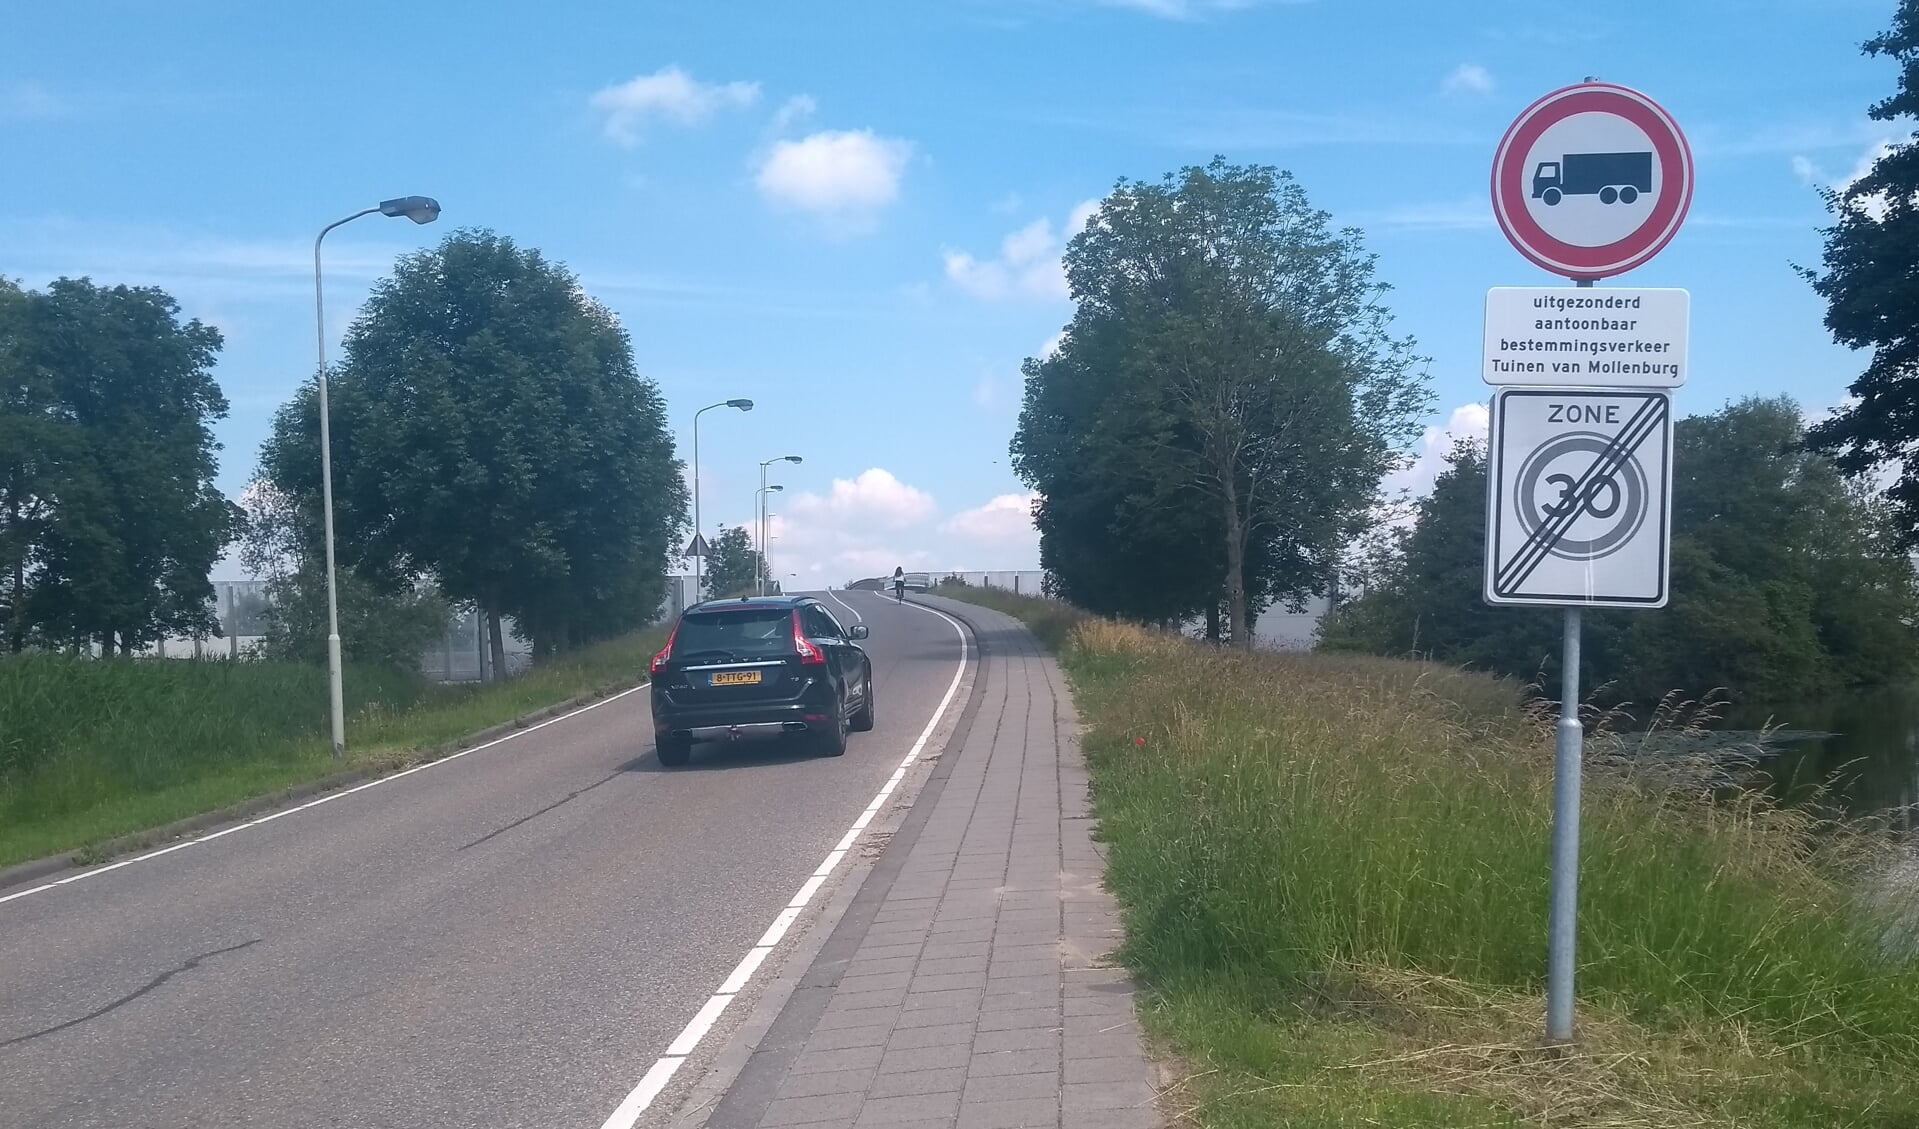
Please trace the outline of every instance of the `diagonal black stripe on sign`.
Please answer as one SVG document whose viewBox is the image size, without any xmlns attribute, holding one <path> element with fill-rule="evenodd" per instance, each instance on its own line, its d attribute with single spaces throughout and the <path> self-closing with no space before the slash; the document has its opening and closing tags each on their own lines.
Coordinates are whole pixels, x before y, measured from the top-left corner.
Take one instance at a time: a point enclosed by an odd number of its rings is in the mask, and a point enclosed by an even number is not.
<svg viewBox="0 0 1919 1129">
<path fill-rule="evenodd" d="M 1594 481 L 1618 470 L 1663 422 L 1667 406 L 1666 396 L 1652 396 L 1647 399 L 1570 489 L 1567 497 L 1581 500 Z M 1564 514 L 1555 514 L 1535 528 L 1517 553 L 1495 576 L 1495 590 L 1508 595 L 1531 576 L 1578 519 L 1581 506 L 1574 504 Z M 1529 498 L 1521 504 L 1531 504 Z"/>
<path fill-rule="evenodd" d="M 1657 428 L 1664 399 L 1644 401 L 1625 425 L 1596 457 L 1594 462 L 1569 489 L 1567 497 L 1579 499 L 1597 477 L 1611 474 Z M 1536 527 L 1517 553 L 1499 570 L 1509 581 L 1502 590 L 1509 592 L 1531 575 L 1577 520 L 1579 508 L 1576 504 L 1564 513 L 1553 515 Z M 1495 576 L 1496 585 L 1502 583 L 1499 575 Z"/>
</svg>

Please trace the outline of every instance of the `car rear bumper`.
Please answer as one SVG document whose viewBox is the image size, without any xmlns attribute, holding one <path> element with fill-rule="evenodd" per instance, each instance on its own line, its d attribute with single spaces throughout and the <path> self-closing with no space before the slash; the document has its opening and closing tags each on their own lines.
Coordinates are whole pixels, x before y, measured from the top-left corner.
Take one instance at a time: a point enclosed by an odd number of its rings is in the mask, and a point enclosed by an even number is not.
<svg viewBox="0 0 1919 1129">
<path fill-rule="evenodd" d="M 827 728 L 833 724 L 833 708 L 830 701 L 785 700 L 761 704 L 731 703 L 716 705 L 674 705 L 655 698 L 654 705 L 654 725 L 656 736 L 696 740 L 730 740 L 772 737 Z"/>
</svg>

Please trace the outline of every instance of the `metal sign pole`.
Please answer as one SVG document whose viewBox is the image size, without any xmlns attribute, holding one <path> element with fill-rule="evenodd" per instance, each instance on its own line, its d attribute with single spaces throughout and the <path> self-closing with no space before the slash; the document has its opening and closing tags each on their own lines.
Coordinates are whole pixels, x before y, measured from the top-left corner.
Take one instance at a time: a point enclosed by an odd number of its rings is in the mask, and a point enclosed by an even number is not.
<svg viewBox="0 0 1919 1129">
<path fill-rule="evenodd" d="M 1583 727 L 1579 716 L 1582 614 L 1578 607 L 1568 607 L 1563 614 L 1561 705 L 1556 733 L 1551 890 L 1550 898 L 1547 1020 L 1547 1039 L 1554 1042 L 1571 1042 L 1573 1028 L 1581 778 L 1583 769 Z M 1594 286 L 1592 279 L 1581 279 L 1575 284 L 1582 288 Z"/>
<path fill-rule="evenodd" d="M 1547 1038 L 1555 1042 L 1570 1042 L 1573 1037 L 1574 984 L 1583 731 L 1579 710 L 1582 612 L 1577 607 L 1564 610 L 1562 658 L 1562 696 L 1556 741 L 1548 975 Z"/>
</svg>

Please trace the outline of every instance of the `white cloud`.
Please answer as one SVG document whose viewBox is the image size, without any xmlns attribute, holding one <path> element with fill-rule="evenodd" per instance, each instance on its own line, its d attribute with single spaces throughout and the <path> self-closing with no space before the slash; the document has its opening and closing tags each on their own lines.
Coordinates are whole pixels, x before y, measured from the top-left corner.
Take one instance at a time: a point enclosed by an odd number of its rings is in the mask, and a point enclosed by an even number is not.
<svg viewBox="0 0 1919 1129">
<path fill-rule="evenodd" d="M 941 529 L 947 534 L 972 541 L 999 544 L 1016 543 L 1037 545 L 1037 533 L 1033 526 L 1032 505 L 1037 496 L 1031 493 L 1001 495 L 978 507 L 959 512 L 942 524 Z"/>
<path fill-rule="evenodd" d="M 897 529 L 925 523 L 937 514 L 937 505 L 931 495 L 901 481 L 889 471 L 875 466 L 852 479 L 835 479 L 829 493 L 824 496 L 811 492 L 800 493 L 787 503 L 787 511 L 795 519 L 828 517 L 836 520 L 847 519 Z"/>
<path fill-rule="evenodd" d="M 1842 194 L 1850 190 L 1853 185 L 1870 173 L 1879 160 L 1894 151 L 1896 143 L 1892 138 L 1883 136 L 1871 143 L 1855 164 L 1850 173 L 1839 177 L 1831 177 L 1814 161 L 1803 155 L 1793 155 L 1791 162 L 1794 173 L 1804 184 L 1816 187 L 1827 187 Z M 1858 200 L 1854 206 L 1876 221 L 1884 218 L 1887 205 L 1882 193 Z"/>
<path fill-rule="evenodd" d="M 775 114 L 770 128 L 776 133 L 782 133 L 801 121 L 811 116 L 817 109 L 817 103 L 810 95 L 800 94 L 788 98 Z"/>
<path fill-rule="evenodd" d="M 1446 459 L 1452 450 L 1456 439 L 1468 438 L 1484 440 L 1488 433 L 1489 410 L 1484 403 L 1472 403 L 1456 407 L 1443 425 L 1427 427 L 1417 448 L 1413 462 L 1388 476 L 1383 485 L 1389 498 L 1404 490 L 1416 498 L 1429 492 L 1440 473 L 1446 469 Z"/>
<path fill-rule="evenodd" d="M 1254 6 L 1259 0 L 1091 0 L 1099 6 L 1124 9 L 1171 20 L 1193 20 L 1209 14 L 1243 10 Z"/>
<path fill-rule="evenodd" d="M 817 132 L 799 140 L 783 140 L 774 144 L 758 171 L 757 183 L 762 195 L 771 202 L 857 227 L 898 198 L 903 174 L 914 150 L 911 142 L 878 136 L 870 130 Z"/>
<path fill-rule="evenodd" d="M 1063 329 L 1042 345 L 1037 357 L 1042 360 L 1049 359 L 1058 353 L 1067 332 Z"/>
<path fill-rule="evenodd" d="M 1066 244 L 1085 227 L 1100 205 L 1099 199 L 1082 202 L 1071 210 L 1063 229 L 1055 230 L 1050 219 L 1041 217 L 1004 237 L 997 258 L 983 260 L 963 251 L 946 251 L 943 256 L 946 276 L 954 285 L 970 295 L 988 301 L 1022 300 L 1065 301 L 1070 295 L 1061 260 Z"/>
<path fill-rule="evenodd" d="M 757 101 L 760 91 L 758 83 L 737 81 L 721 84 L 701 83 L 676 66 L 668 66 L 653 74 L 638 76 L 624 83 L 608 86 L 591 97 L 591 107 L 606 114 L 605 132 L 609 139 L 628 147 L 637 143 L 646 124 L 659 119 L 683 126 L 700 125 L 722 110 L 747 108 Z"/>
<path fill-rule="evenodd" d="M 0 89 L 0 118 L 23 120 L 44 120 L 65 116 L 71 108 L 43 84 L 33 81 L 19 81 Z"/>
<path fill-rule="evenodd" d="M 1442 91 L 1449 95 L 1486 95 L 1493 92 L 1496 84 L 1490 72 L 1482 64 L 1462 63 L 1447 75 L 1442 84 Z"/>
</svg>

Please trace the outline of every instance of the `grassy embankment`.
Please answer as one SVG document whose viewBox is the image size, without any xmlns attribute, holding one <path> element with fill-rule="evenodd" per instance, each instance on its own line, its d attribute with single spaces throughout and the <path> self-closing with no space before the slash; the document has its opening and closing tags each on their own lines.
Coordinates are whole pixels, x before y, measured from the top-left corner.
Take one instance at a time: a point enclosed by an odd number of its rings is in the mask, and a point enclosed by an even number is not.
<svg viewBox="0 0 1919 1129">
<path fill-rule="evenodd" d="M 1590 772 L 1584 799 L 1578 1042 L 1572 1049 L 1541 1047 L 1552 775 L 1550 719 L 1508 685 L 1443 668 L 1354 656 L 1239 655 L 1076 615 L 1061 605 L 987 591 L 944 591 L 1021 616 L 1057 642 L 1080 704 L 1111 883 L 1126 912 L 1129 939 L 1123 955 L 1147 989 L 1144 1018 L 1155 1041 L 1191 1068 L 1172 1100 L 1208 1129 L 1266 1126 L 1919 1126 L 1919 968 L 1884 956 L 1885 925 L 1860 907 L 1861 874 L 1886 857 L 1861 830 L 1815 828 L 1805 816 L 1750 800 L 1728 805 L 1607 772 Z"/>
<path fill-rule="evenodd" d="M 328 751 L 326 671 L 296 664 L 178 660 L 94 661 L 53 655 L 0 660 L 0 866 L 88 846 L 325 777 L 339 770 Z M 393 769 L 477 731 L 582 695 L 611 691 L 641 682 L 659 635 L 645 632 L 579 651 L 512 680 L 488 686 L 436 686 L 387 671 L 347 670 L 348 768 Z"/>
</svg>

